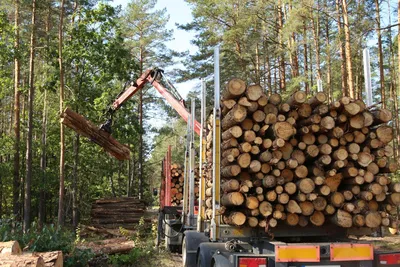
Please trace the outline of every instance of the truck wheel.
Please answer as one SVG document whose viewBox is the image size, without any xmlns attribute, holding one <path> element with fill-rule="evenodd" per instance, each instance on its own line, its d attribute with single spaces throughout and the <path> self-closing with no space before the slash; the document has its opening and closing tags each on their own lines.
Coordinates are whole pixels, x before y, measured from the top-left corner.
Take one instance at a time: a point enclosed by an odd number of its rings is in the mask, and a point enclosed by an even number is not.
<svg viewBox="0 0 400 267">
<path fill-rule="evenodd" d="M 182 259 L 183 267 L 195 267 L 196 265 L 196 259 L 194 255 L 194 257 L 189 253 L 188 252 L 186 236 L 184 236 L 182 244 Z"/>
</svg>

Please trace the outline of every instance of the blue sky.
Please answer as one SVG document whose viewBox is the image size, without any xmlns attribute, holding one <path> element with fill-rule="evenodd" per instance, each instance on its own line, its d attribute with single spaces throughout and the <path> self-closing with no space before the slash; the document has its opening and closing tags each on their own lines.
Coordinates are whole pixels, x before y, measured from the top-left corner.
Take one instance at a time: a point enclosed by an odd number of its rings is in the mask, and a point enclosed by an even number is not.
<svg viewBox="0 0 400 267">
<path fill-rule="evenodd" d="M 174 33 L 174 40 L 167 43 L 168 47 L 171 49 L 181 52 L 189 50 L 192 54 L 198 49 L 189 42 L 194 38 L 194 33 L 180 30 L 176 27 L 176 23 L 180 24 L 184 24 L 192 21 L 192 17 L 190 8 L 188 4 L 183 0 L 158 0 L 156 7 L 156 9 L 161 9 L 166 8 L 167 12 L 170 16 L 170 19 L 167 25 L 167 29 L 173 29 Z M 182 96 L 182 97 L 186 98 L 187 93 L 195 86 L 200 83 L 198 81 L 191 81 L 174 85 L 178 88 L 177 89 Z M 113 3 L 115 5 L 120 5 L 124 8 L 130 0 L 114 0 Z M 178 65 L 177 67 L 182 68 L 182 65 Z M 168 77 L 168 73 L 166 72 L 166 73 Z"/>
</svg>

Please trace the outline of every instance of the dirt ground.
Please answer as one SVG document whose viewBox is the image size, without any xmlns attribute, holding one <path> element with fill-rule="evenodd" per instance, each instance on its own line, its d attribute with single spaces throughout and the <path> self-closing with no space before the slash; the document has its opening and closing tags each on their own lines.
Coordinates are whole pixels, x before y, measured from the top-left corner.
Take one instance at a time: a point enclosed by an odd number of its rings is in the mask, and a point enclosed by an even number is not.
<svg viewBox="0 0 400 267">
<path fill-rule="evenodd" d="M 361 241 L 365 241 L 372 242 L 376 250 L 387 251 L 393 251 L 395 250 L 400 251 L 400 236 L 398 235 L 389 235 L 391 236 L 379 237 L 363 237 L 358 239 Z"/>
</svg>

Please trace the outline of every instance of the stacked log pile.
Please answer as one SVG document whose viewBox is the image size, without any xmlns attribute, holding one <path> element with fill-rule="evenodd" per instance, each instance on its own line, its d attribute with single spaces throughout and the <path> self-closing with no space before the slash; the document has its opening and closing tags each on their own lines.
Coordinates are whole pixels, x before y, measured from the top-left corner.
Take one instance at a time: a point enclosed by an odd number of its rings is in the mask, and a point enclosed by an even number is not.
<svg viewBox="0 0 400 267">
<path fill-rule="evenodd" d="M 256 85 L 247 86 L 241 79 L 232 79 L 227 84 L 227 89 L 222 93 L 221 148 L 221 208 L 218 212 L 222 214 L 223 222 L 229 225 L 272 228 L 282 223 L 292 226 L 305 226 L 309 224 L 320 226 L 329 221 L 341 227 L 362 227 L 375 228 L 381 226 L 396 226 L 394 219 L 400 200 L 400 184 L 392 182 L 388 174 L 395 172 L 398 166 L 390 160 L 393 155 L 393 149 L 390 144 L 393 138 L 393 129 L 386 124 L 392 119 L 390 111 L 375 107 L 367 108 L 363 101 L 343 97 L 337 101 L 327 104 L 326 94 L 319 92 L 308 98 L 304 92 L 296 91 L 284 102 L 278 94 L 266 95 L 260 86 Z M 207 162 L 203 167 L 206 183 L 206 217 L 211 218 L 212 210 L 212 119 L 209 119 L 207 142 Z"/>
<path fill-rule="evenodd" d="M 180 164 L 179 164 L 173 163 L 175 164 L 171 164 L 171 187 L 170 191 L 171 199 L 171 206 L 182 206 L 183 202 L 184 184 L 184 170 Z M 199 195 L 199 170 L 200 169 L 196 168 L 194 169 L 195 175 L 195 186 L 194 190 L 195 194 L 195 198 L 197 199 Z"/>
<path fill-rule="evenodd" d="M 92 224 L 97 227 L 110 228 L 114 228 L 123 227 L 127 229 L 131 229 L 135 224 L 139 222 L 141 218 L 145 216 L 145 202 L 139 199 L 131 197 L 119 197 L 117 198 L 111 198 L 99 199 L 95 201 L 92 205 L 91 215 L 92 219 Z M 148 221 L 152 221 L 149 217 L 144 219 Z"/>
<path fill-rule="evenodd" d="M 23 267 L 27 266 L 44 267 L 63 267 L 63 255 L 62 251 L 43 252 L 23 253 L 18 242 L 19 241 L 9 241 L 7 242 L 0 242 L 0 266 L 8 266 Z"/>
</svg>

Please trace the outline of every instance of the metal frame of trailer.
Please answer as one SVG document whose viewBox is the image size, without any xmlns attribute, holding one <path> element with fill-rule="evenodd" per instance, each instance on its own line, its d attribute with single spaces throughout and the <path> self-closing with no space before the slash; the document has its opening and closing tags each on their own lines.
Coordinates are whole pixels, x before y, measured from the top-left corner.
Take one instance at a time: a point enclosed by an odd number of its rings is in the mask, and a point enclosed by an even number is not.
<svg viewBox="0 0 400 267">
<path fill-rule="evenodd" d="M 170 191 L 172 178 L 170 174 L 172 157 L 171 145 L 168 146 L 167 154 L 162 163 L 162 174 L 160 196 L 160 208 L 158 222 L 158 233 L 157 244 L 159 245 L 164 236 L 165 248 L 170 251 L 180 252 L 182 244 L 183 234 L 184 231 L 196 229 L 197 222 L 198 206 L 195 205 L 195 195 L 194 191 L 195 185 L 195 175 L 194 171 L 195 167 L 195 128 L 196 124 L 195 113 L 195 103 L 193 98 L 191 104 L 191 114 L 188 116 L 187 129 L 185 158 L 184 163 L 184 175 L 183 206 L 171 206 L 171 198 Z"/>
<path fill-rule="evenodd" d="M 246 227 L 238 227 L 222 224 L 221 216 L 217 215 L 220 207 L 220 185 L 221 181 L 220 172 L 221 150 L 220 152 L 221 136 L 220 81 L 219 70 L 219 46 L 216 46 L 214 52 L 214 81 L 213 156 L 213 209 L 211 221 L 205 221 L 205 210 L 203 204 L 205 200 L 205 181 L 203 177 L 201 167 L 205 161 L 205 148 L 206 144 L 205 137 L 205 80 L 202 81 L 201 106 L 200 177 L 199 213 L 196 230 L 185 231 L 183 240 L 182 249 L 183 266 L 191 266 L 207 267 L 211 266 L 226 267 L 306 267 L 310 266 L 317 267 L 327 266 L 332 267 L 371 267 L 390 266 L 395 267 L 400 266 L 400 253 L 382 253 L 375 251 L 370 243 L 347 239 L 348 234 L 371 233 L 371 229 L 344 229 L 332 224 L 325 225 L 321 227 L 310 226 L 302 228 L 286 226 L 275 227 L 272 234 L 265 230 Z M 313 240 L 320 240 L 314 243 Z"/>
</svg>

